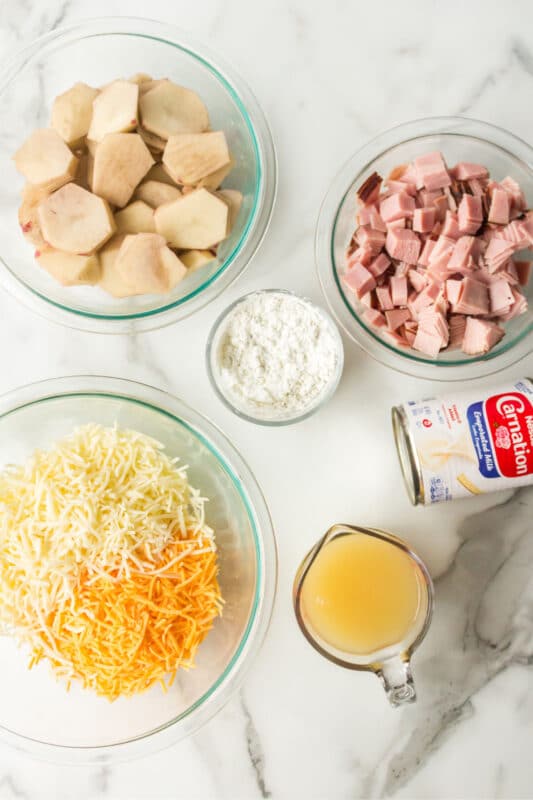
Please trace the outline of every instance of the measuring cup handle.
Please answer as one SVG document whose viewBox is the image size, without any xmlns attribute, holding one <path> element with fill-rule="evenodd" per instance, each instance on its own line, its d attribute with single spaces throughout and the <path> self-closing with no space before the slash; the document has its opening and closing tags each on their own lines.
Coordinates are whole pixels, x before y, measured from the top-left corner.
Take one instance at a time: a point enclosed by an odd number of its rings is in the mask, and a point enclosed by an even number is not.
<svg viewBox="0 0 533 800">
<path fill-rule="evenodd" d="M 376 672 L 382 683 L 390 703 L 392 706 L 396 707 L 405 703 L 410 703 L 416 701 L 416 692 L 412 676 L 409 659 L 405 659 L 400 656 L 396 656 L 383 662 L 381 666 Z"/>
</svg>

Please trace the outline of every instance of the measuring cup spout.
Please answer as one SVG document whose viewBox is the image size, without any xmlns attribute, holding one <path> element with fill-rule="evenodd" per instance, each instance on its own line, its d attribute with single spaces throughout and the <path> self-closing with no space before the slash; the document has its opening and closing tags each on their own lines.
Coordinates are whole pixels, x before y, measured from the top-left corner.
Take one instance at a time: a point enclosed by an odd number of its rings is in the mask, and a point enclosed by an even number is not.
<svg viewBox="0 0 533 800">
<path fill-rule="evenodd" d="M 376 672 L 382 683 L 390 703 L 394 707 L 407 703 L 416 702 L 416 691 L 413 680 L 411 671 L 410 662 L 405 656 L 399 655 L 384 661 Z"/>
</svg>

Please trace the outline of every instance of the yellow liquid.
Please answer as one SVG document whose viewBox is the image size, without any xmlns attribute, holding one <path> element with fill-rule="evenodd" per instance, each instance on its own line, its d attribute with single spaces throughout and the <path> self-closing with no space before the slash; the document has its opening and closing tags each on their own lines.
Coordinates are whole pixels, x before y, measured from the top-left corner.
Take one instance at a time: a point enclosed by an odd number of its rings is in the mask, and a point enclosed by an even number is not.
<svg viewBox="0 0 533 800">
<path fill-rule="evenodd" d="M 325 642 L 337 649 L 355 655 L 367 655 L 403 641 L 414 625 L 427 602 L 427 588 L 419 567 L 409 555 L 396 545 L 371 535 L 356 533 L 334 537 L 318 554 L 305 577 L 301 592 L 302 609 L 308 626 Z"/>
</svg>

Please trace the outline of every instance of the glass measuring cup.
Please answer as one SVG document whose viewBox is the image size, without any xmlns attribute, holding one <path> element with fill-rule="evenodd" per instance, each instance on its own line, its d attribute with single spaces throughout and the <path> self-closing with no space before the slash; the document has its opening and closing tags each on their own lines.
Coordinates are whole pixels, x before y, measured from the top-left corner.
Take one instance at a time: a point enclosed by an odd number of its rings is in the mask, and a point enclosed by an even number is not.
<svg viewBox="0 0 533 800">
<path fill-rule="evenodd" d="M 381 680 L 391 705 L 395 706 L 416 700 L 416 692 L 411 672 L 410 661 L 412 655 L 426 634 L 431 620 L 434 600 L 433 584 L 427 568 L 417 555 L 399 538 L 387 532 L 378 529 L 339 524 L 329 529 L 305 557 L 296 574 L 293 590 L 294 609 L 299 626 L 310 644 L 321 654 L 338 665 L 350 669 L 374 672 Z M 315 565 L 327 546 L 340 537 L 353 535 L 371 537 L 400 550 L 410 559 L 419 588 L 417 608 L 408 629 L 399 640 L 368 652 L 356 653 L 342 649 L 328 641 L 315 629 L 303 601 L 304 590 L 311 568 Z"/>
</svg>

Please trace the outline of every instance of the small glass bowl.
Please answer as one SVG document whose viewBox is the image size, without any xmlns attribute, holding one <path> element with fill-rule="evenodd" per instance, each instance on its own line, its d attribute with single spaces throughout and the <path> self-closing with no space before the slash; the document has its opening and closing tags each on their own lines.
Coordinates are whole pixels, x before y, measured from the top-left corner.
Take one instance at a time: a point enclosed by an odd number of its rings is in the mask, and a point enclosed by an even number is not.
<svg viewBox="0 0 533 800">
<path fill-rule="evenodd" d="M 258 248 L 267 230 L 276 194 L 277 170 L 273 141 L 265 117 L 249 88 L 230 67 L 171 25 L 144 19 L 107 17 L 83 22 L 48 34 L 18 53 L 0 74 L 0 100 L 4 111 L 0 125 L 0 168 L 3 178 L 0 223 L 0 284 L 23 303 L 50 320 L 83 330 L 104 333 L 134 333 L 161 327 L 187 317 L 212 300 L 241 274 Z M 93 286 L 63 287 L 34 262 L 32 245 L 23 238 L 16 218 L 24 179 L 16 171 L 12 156 L 33 129 L 48 126 L 53 99 L 79 80 L 98 87 L 116 78 L 129 76 L 140 71 L 159 77 L 167 77 L 197 91 L 207 106 L 212 128 L 224 130 L 235 164 L 222 187 L 239 190 L 243 196 L 243 204 L 230 235 L 221 243 L 215 259 L 189 275 L 169 294 L 116 298 Z"/>
<path fill-rule="evenodd" d="M 533 279 L 523 290 L 531 305 L 526 313 L 505 324 L 506 335 L 488 354 L 472 357 L 458 351 L 443 351 L 436 360 L 410 349 L 396 347 L 382 336 L 379 331 L 366 324 L 360 315 L 364 309 L 361 303 L 345 292 L 340 279 L 345 270 L 345 252 L 356 225 L 356 190 L 375 170 L 384 177 L 397 165 L 410 161 L 424 152 L 441 150 L 449 166 L 462 160 L 486 165 L 496 181 L 510 175 L 520 183 L 531 207 L 533 203 L 533 149 L 528 144 L 504 129 L 482 122 L 459 117 L 436 117 L 402 124 L 381 134 L 363 147 L 344 165 L 332 183 L 321 208 L 316 231 L 315 250 L 319 279 L 328 304 L 338 322 L 355 342 L 378 361 L 400 372 L 431 380 L 462 380 L 482 377 L 506 368 L 533 351 Z"/>
<path fill-rule="evenodd" d="M 206 509 L 206 520 L 216 531 L 219 560 L 219 580 L 225 603 L 223 612 L 199 648 L 194 669 L 179 672 L 174 683 L 165 694 L 159 685 L 133 697 L 121 697 L 112 703 L 74 684 L 68 692 L 63 682 L 56 681 L 46 662 L 27 670 L 28 656 L 9 635 L 0 635 L 0 660 L 3 680 L 0 686 L 0 741 L 36 757 L 73 764 L 104 763 L 146 755 L 190 735 L 219 711 L 239 686 L 258 652 L 269 625 L 276 587 L 277 561 L 273 529 L 266 503 L 250 469 L 219 429 L 179 399 L 157 389 L 127 380 L 97 376 L 77 376 L 48 380 L 20 388 L 0 398 L 0 438 L 2 442 L 0 465 L 23 463 L 36 448 L 45 449 L 79 425 L 90 423 L 131 428 L 161 441 L 170 457 L 179 457 L 188 467 L 191 482 L 210 500 Z"/>
<path fill-rule="evenodd" d="M 284 426 L 304 420 L 316 412 L 332 398 L 338 386 L 343 371 L 344 357 L 343 343 L 339 332 L 331 316 L 321 308 L 305 297 L 284 289 L 268 289 L 251 292 L 239 298 L 227 307 L 214 323 L 209 335 L 206 348 L 206 362 L 208 375 L 212 386 L 219 399 L 233 412 L 238 416 L 248 421 L 267 426 Z M 302 300 L 318 313 L 327 323 L 336 342 L 337 354 L 336 369 L 330 381 L 323 391 L 310 406 L 301 411 L 270 417 L 266 415 L 252 415 L 242 406 L 238 405 L 225 389 L 223 380 L 216 358 L 221 338 L 224 332 L 225 323 L 236 307 L 253 296 L 267 293 L 288 295 Z"/>
</svg>

